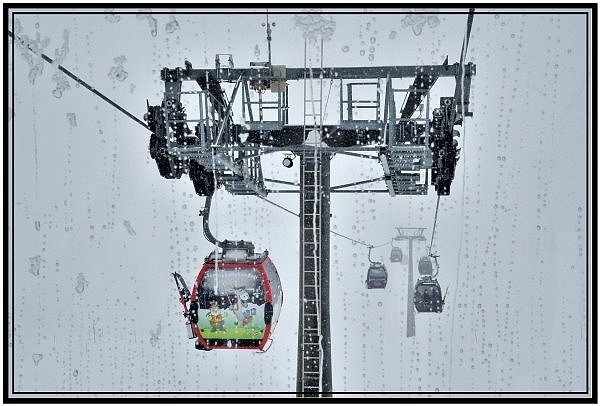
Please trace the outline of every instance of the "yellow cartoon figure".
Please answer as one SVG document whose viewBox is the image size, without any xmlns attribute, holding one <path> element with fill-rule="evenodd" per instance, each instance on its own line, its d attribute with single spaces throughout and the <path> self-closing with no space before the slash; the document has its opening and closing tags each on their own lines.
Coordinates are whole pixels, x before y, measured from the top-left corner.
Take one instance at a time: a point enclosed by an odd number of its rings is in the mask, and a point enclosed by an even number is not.
<svg viewBox="0 0 600 406">
<path fill-rule="evenodd" d="M 222 331 L 226 331 L 224 327 L 224 323 L 225 319 L 224 311 L 218 306 L 218 302 L 214 299 L 209 301 L 210 305 L 209 311 L 206 315 L 212 328 L 211 332 L 215 332 L 218 330 Z"/>
</svg>

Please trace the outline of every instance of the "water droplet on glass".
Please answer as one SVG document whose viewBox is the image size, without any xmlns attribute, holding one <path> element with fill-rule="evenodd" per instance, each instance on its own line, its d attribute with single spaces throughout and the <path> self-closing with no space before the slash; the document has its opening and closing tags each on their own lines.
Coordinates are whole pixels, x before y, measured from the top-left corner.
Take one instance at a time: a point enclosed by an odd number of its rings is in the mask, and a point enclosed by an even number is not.
<svg viewBox="0 0 600 406">
<path fill-rule="evenodd" d="M 150 30 L 151 36 L 156 37 L 157 35 L 157 20 L 149 14 L 137 14 L 136 16 L 138 20 L 142 20 L 146 19 L 150 27 Z"/>
<path fill-rule="evenodd" d="M 162 327 L 161 329 L 161 322 L 159 321 L 156 328 L 156 331 L 150 330 L 150 336 L 151 334 L 150 341 L 151 344 L 154 348 L 158 343 L 159 339 L 159 335 L 161 334 Z"/>
<path fill-rule="evenodd" d="M 38 353 L 34 353 L 32 356 L 33 361 L 35 366 L 38 366 L 39 362 L 43 359 L 43 354 Z"/>
<path fill-rule="evenodd" d="M 120 56 L 113 59 L 115 64 L 110 70 L 108 75 L 111 79 L 123 82 L 128 76 L 128 74 L 125 70 L 123 65 L 128 59 L 123 55 Z"/>
<path fill-rule="evenodd" d="M 300 29 L 305 39 L 313 40 L 317 40 L 321 38 L 325 41 L 329 41 L 335 31 L 336 23 L 333 19 L 329 19 L 321 14 L 296 14 L 293 19 L 295 27 Z"/>
<path fill-rule="evenodd" d="M 76 280 L 77 284 L 75 288 L 75 289 L 78 294 L 82 294 L 84 291 L 85 287 L 89 284 L 86 279 L 83 273 L 79 273 Z"/>
<path fill-rule="evenodd" d="M 113 14 L 109 14 L 105 16 L 105 19 L 109 22 L 114 24 L 119 22 L 121 18 L 119 15 Z"/>
<path fill-rule="evenodd" d="M 131 225 L 130 221 L 124 219 L 123 224 L 130 235 L 134 236 L 137 234 Z"/>
<path fill-rule="evenodd" d="M 440 23 L 440 21 L 438 17 L 434 15 L 432 15 L 427 17 L 427 23 L 429 27 L 433 29 L 433 28 L 437 27 Z"/>
<path fill-rule="evenodd" d="M 38 276 L 40 272 L 41 256 L 37 255 L 29 258 L 30 264 L 29 272 L 35 276 Z"/>
<path fill-rule="evenodd" d="M 413 33 L 417 36 L 418 36 L 422 33 L 423 25 L 424 24 L 414 24 L 412 27 Z"/>
<path fill-rule="evenodd" d="M 77 125 L 77 121 L 76 114 L 74 113 L 66 113 L 67 120 L 70 126 L 72 127 L 76 127 Z"/>
<path fill-rule="evenodd" d="M 154 335 L 153 335 L 152 334 L 150 338 L 150 342 L 152 346 L 152 347 L 156 347 L 157 343 L 158 345 L 159 337 Z"/>
<path fill-rule="evenodd" d="M 109 77 L 118 81 L 123 81 L 128 77 L 128 73 L 121 67 L 113 67 L 109 73 Z"/>
<path fill-rule="evenodd" d="M 170 21 L 166 24 L 165 29 L 166 33 L 170 34 L 180 29 L 180 28 L 179 24 L 175 18 L 176 17 L 171 16 L 170 19 Z"/>
</svg>

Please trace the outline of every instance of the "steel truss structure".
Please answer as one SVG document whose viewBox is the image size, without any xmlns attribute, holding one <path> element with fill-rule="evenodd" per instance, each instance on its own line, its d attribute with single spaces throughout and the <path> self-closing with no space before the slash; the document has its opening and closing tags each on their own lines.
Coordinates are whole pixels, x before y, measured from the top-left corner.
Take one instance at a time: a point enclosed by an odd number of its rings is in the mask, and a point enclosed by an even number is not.
<svg viewBox="0 0 600 406">
<path fill-rule="evenodd" d="M 447 64 L 420 66 L 293 68 L 261 62 L 252 63 L 248 69 L 235 69 L 232 62 L 224 67 L 217 56 L 215 69 L 194 69 L 188 61 L 183 68 L 163 68 L 161 76 L 165 86 L 164 98 L 160 106 L 148 106 L 147 121 L 151 131 L 150 150 L 162 176 L 170 179 L 179 178 L 185 173 L 189 174 L 197 193 L 203 196 L 212 194 L 215 185 L 223 186 L 233 194 L 266 196 L 269 192 L 262 174 L 261 155 L 279 151 L 301 154 L 311 152 L 354 155 L 374 151 L 381 164 L 389 195 L 427 195 L 428 183 L 434 186 L 439 195 L 448 195 L 459 155 L 456 129 L 465 117 L 472 116 L 469 107 L 470 83 L 475 71 L 475 64 Z M 310 78 L 337 80 L 341 89 L 338 104 L 340 115 L 338 125 L 320 125 L 320 143 L 317 147 L 306 142 L 309 129 L 303 124 L 289 124 L 289 82 Z M 430 112 L 430 91 L 439 77 L 453 77 L 456 83 L 454 95 L 440 98 L 439 105 Z M 181 101 L 182 94 L 197 94 L 199 117 L 189 118 Z M 353 98 L 353 90 L 360 86 L 375 87 L 372 101 Z M 368 107 L 375 110 L 375 120 L 359 120 L 354 118 L 354 110 Z M 243 124 L 234 123 L 232 111 L 235 102 L 240 102 Z M 394 79 L 413 78 L 413 84 L 407 88 L 394 88 Z M 198 83 L 198 91 L 182 91 L 182 84 L 187 81 Z M 413 117 L 425 100 L 425 117 Z M 397 106 L 398 94 L 405 94 L 405 100 L 398 113 Z M 276 119 L 266 121 L 266 110 L 276 111 Z M 224 89 L 226 83 L 234 84 L 230 96 Z M 258 101 L 252 101 L 251 91 L 258 93 Z M 265 100 L 268 91 L 275 100 Z M 425 169 L 425 179 L 420 173 Z"/>
</svg>

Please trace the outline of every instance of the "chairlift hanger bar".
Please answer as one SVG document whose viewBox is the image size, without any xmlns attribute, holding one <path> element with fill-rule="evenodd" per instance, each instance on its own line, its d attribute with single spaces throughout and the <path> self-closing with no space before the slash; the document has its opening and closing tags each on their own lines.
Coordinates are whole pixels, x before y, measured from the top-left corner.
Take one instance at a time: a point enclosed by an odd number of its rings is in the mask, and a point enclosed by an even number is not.
<svg viewBox="0 0 600 406">
<path fill-rule="evenodd" d="M 149 126 L 109 98 L 97 90 L 82 79 L 72 73 L 67 69 L 61 65 L 57 65 L 57 69 L 99 97 L 146 129 L 149 130 Z M 39 56 L 48 63 L 54 65 L 54 60 L 43 53 L 39 53 L 35 51 L 27 43 L 27 48 L 33 53 Z M 9 37 L 22 43 L 24 42 L 18 35 L 14 35 L 12 31 L 8 30 Z"/>
<path fill-rule="evenodd" d="M 431 241 L 430 239 L 429 253 L 428 251 L 429 256 L 433 256 L 431 250 L 432 248 L 435 235 L 435 231 L 438 217 L 438 213 L 440 200 L 440 196 L 438 194 L 437 199 L 434 220 L 432 230 Z"/>
</svg>

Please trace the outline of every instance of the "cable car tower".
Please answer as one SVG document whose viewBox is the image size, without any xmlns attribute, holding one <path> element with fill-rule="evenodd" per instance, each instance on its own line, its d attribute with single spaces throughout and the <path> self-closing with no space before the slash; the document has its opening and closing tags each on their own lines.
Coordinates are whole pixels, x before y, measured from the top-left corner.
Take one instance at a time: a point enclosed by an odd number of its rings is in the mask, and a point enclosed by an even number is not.
<svg viewBox="0 0 600 406">
<path fill-rule="evenodd" d="M 197 194 L 207 198 L 203 213 L 208 216 L 211 198 L 217 188 L 222 187 L 234 195 L 255 195 L 267 201 L 266 195 L 282 191 L 266 188 L 265 182 L 287 184 L 291 182 L 263 178 L 260 156 L 282 151 L 300 158 L 299 190 L 283 190 L 300 193 L 300 252 L 297 396 L 329 396 L 332 391 L 329 297 L 329 242 L 330 232 L 330 193 L 357 192 L 387 192 L 390 196 L 427 195 L 430 183 L 439 197 L 449 194 L 459 155 L 456 127 L 473 114 L 469 109 L 470 84 L 476 70 L 473 63 L 464 64 L 474 12 L 470 9 L 459 62 L 449 65 L 448 58 L 440 65 L 348 67 L 323 67 L 323 41 L 305 42 L 305 62 L 302 68 L 271 64 L 271 25 L 267 19 L 268 61 L 251 62 L 249 67 L 235 68 L 232 54 L 217 54 L 214 68 L 194 69 L 187 60 L 183 67 L 162 69 L 161 74 L 165 89 L 161 105 L 149 106 L 143 122 L 60 64 L 56 68 L 151 132 L 149 149 L 162 177 L 174 180 L 188 174 Z M 334 186 L 330 186 L 330 160 L 337 154 L 380 161 L 383 173 L 381 177 Z M 339 82 L 339 122 L 334 125 L 323 124 L 323 79 Z M 289 82 L 303 81 L 303 123 L 289 123 Z M 455 94 L 440 98 L 439 106 L 430 111 L 430 91 L 438 79 L 443 77 L 455 78 Z M 182 95 L 192 95 L 198 102 L 197 117 L 190 117 L 181 100 Z M 355 190 L 348 187 L 384 180 L 386 190 Z M 47 62 L 55 65 L 52 58 L 38 52 L 9 30 L 9 36 Z M 356 109 L 375 109 L 375 119 L 364 120 L 354 116 Z M 357 88 L 376 89 L 372 99 L 357 98 Z M 194 295 L 175 274 L 180 294 L 185 298 Z M 233 116 L 235 102 L 241 109 L 242 123 L 235 123 Z M 237 242 L 225 242 L 230 250 L 251 245 L 243 241 Z M 409 88 L 396 88 L 399 79 L 413 79 Z M 320 54 L 319 67 L 313 66 L 309 52 Z M 185 81 L 197 84 L 196 90 L 182 90 Z M 284 167 L 293 165 L 292 157 L 285 156 Z M 424 100 L 426 108 L 415 117 Z M 210 234 L 206 220 L 205 234 Z M 229 96 L 225 90 L 233 87 Z"/>
<path fill-rule="evenodd" d="M 163 69 L 160 76 L 166 85 L 162 105 L 148 107 L 146 118 L 151 132 L 150 151 L 162 176 L 171 179 L 188 174 L 198 195 L 210 197 L 221 185 L 232 194 L 264 197 L 276 191 L 266 187 L 265 182 L 286 183 L 262 177 L 261 155 L 282 151 L 300 157 L 299 193 L 300 197 L 300 252 L 297 392 L 299 396 L 327 396 L 332 390 L 329 296 L 330 218 L 330 193 L 349 191 L 346 187 L 383 180 L 390 196 L 427 195 L 429 183 L 434 186 L 438 196 L 448 195 L 458 159 L 458 131 L 454 128 L 473 113 L 468 110 L 471 78 L 475 75 L 475 64 L 464 62 L 473 15 L 470 11 L 460 62 L 450 65 L 447 58 L 442 65 L 354 67 L 323 67 L 323 41 L 305 41 L 305 62 L 302 68 L 271 64 L 271 24 L 267 21 L 266 26 L 269 55 L 268 61 L 251 62 L 248 68 L 235 68 L 232 55 L 216 55 L 214 68 L 195 70 L 187 60 L 183 68 Z M 330 182 L 330 161 L 336 153 L 380 161 L 383 177 L 331 187 Z M 326 126 L 323 121 L 323 79 L 339 82 L 339 124 Z M 303 123 L 289 123 L 289 110 L 298 108 L 289 104 L 288 82 L 303 81 Z M 430 90 L 441 76 L 455 78 L 455 94 L 440 99 L 439 106 L 430 111 Z M 181 94 L 197 94 L 199 117 L 188 117 L 181 102 Z M 375 109 L 375 119 L 361 120 L 353 116 L 359 108 Z M 241 107 L 242 123 L 233 123 L 233 107 L 237 101 Z M 358 88 L 374 90 L 372 99 L 356 98 Z M 182 92 L 182 82 L 197 82 L 199 90 Z M 407 78 L 414 80 L 409 88 L 397 88 L 395 83 Z M 424 101 L 425 107 L 418 118 L 415 114 Z M 318 58 L 319 67 L 307 62 Z M 319 58 L 308 57 L 311 52 L 321 54 Z M 285 167 L 294 164 L 288 155 Z M 229 97 L 224 88 L 232 85 Z M 405 101 L 397 108 L 401 96 Z"/>
<path fill-rule="evenodd" d="M 413 280 L 414 282 L 413 267 L 414 262 L 413 257 L 413 241 L 423 242 L 427 239 L 423 236 L 424 228 L 396 227 L 398 235 L 393 239 L 397 241 L 408 241 L 409 246 L 408 253 L 408 272 L 407 279 L 408 277 L 407 290 L 407 312 L 406 335 L 407 337 L 411 337 L 415 336 L 415 309 L 413 303 L 414 291 Z"/>
</svg>

